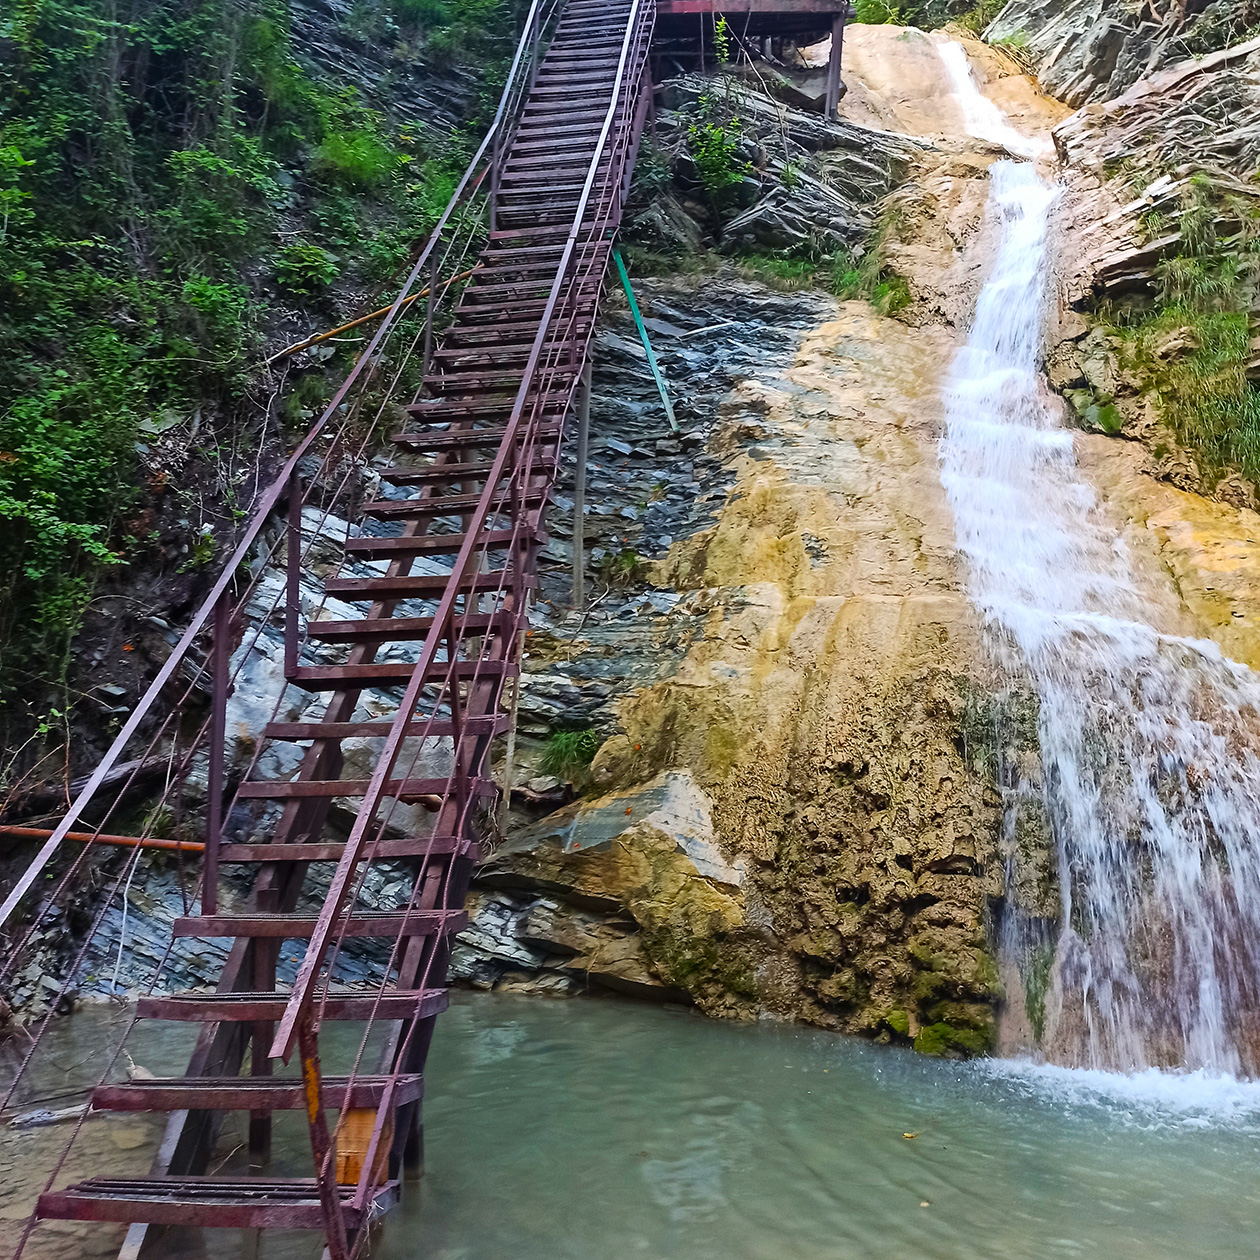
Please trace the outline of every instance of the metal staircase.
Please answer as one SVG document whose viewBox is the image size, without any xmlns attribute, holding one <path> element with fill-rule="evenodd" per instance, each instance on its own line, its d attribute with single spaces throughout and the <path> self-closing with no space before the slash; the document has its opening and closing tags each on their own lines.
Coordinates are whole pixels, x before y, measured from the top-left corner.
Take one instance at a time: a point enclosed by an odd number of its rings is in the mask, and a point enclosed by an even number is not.
<svg viewBox="0 0 1260 1260">
<path fill-rule="evenodd" d="M 173 801 L 200 766 L 205 778 L 205 850 L 198 911 L 176 921 L 174 935 L 232 940 L 217 989 L 142 997 L 137 1019 L 195 1022 L 198 1040 L 184 1077 L 104 1082 L 91 1097 L 94 1110 L 168 1112 L 166 1135 L 149 1177 L 98 1177 L 47 1190 L 36 1217 L 128 1223 L 124 1255 L 152 1252 L 160 1225 L 324 1230 L 332 1260 L 362 1253 L 371 1223 L 397 1201 L 405 1174 L 420 1164 L 423 1067 L 437 1015 L 446 1007 L 445 970 L 472 869 L 493 822 L 492 742 L 512 724 L 509 681 L 516 677 L 546 511 L 651 93 L 647 61 L 654 0 L 537 0 L 530 14 L 494 125 L 380 331 L 272 489 L 216 588 L 106 759 L 107 770 L 137 738 L 171 754 Z M 354 617 L 306 619 L 301 578 L 307 544 L 302 509 L 330 511 L 326 486 L 298 475 L 334 428 L 343 451 L 372 408 L 381 422 L 405 413 L 383 490 L 356 513 L 372 526 L 347 539 L 344 571 L 324 581 L 324 596 L 353 606 Z M 287 499 L 287 530 L 271 547 L 286 558 L 287 578 L 269 620 L 284 624 L 284 677 L 292 686 L 327 698 L 321 715 L 269 721 L 242 776 L 231 765 L 225 705 L 240 664 L 244 609 L 259 598 L 257 579 L 242 587 L 239 574 Z M 274 1112 L 306 1111 L 313 1175 L 294 1179 L 263 1176 Z M 248 1112 L 248 1143 L 256 1175 L 208 1172 L 226 1113 Z M 388 860 L 410 871 L 411 897 L 391 910 L 370 910 L 360 895 L 370 865 Z M 325 1020 L 361 1023 L 360 1048 L 343 1074 L 324 1076 L 319 1032 Z M 352 984 L 337 978 L 343 945 L 374 938 L 382 952 L 375 982 Z M 221 906 L 220 865 L 256 871 L 244 904 Z M 262 749 L 294 746 L 292 778 L 266 778 L 258 771 Z M 393 718 L 377 718 L 362 705 L 365 688 L 399 688 L 401 699 Z M 349 740 L 358 750 L 375 740 L 370 773 L 344 779 Z M 281 944 L 296 939 L 306 951 L 291 983 L 282 983 Z M 350 798 L 359 803 L 349 835 L 338 835 L 331 807 Z M 402 339 L 392 387 L 383 380 L 386 330 Z M 393 401 L 418 357 L 420 384 L 400 411 Z M 66 833 L 92 798 L 92 784 L 57 829 Z M 170 690 L 191 669 L 201 681 L 172 703 Z M 480 249 L 475 266 L 461 271 L 461 257 Z M 240 818 L 254 820 L 254 834 L 241 838 Z M 197 734 L 180 740 L 192 712 Z M 427 302 L 411 295 L 427 279 Z"/>
</svg>

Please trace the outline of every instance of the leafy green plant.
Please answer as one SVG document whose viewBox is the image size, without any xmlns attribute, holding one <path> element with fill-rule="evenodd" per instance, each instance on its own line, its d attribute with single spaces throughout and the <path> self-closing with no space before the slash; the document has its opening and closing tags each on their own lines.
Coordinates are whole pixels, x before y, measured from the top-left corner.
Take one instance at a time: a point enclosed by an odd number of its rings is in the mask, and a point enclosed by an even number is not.
<svg viewBox="0 0 1260 1260">
<path fill-rule="evenodd" d="M 483 55 L 494 47 L 496 38 L 511 29 L 511 21 L 502 0 L 443 0 L 444 18 L 429 33 L 429 50 L 432 56 L 462 61 L 478 53 Z"/>
<path fill-rule="evenodd" d="M 764 254 L 751 253 L 739 256 L 738 262 L 741 270 L 774 288 L 789 291 L 815 286 L 818 282 L 819 264 L 809 258 L 794 255 Z"/>
<path fill-rule="evenodd" d="M 287 246 L 278 253 L 276 261 L 276 273 L 279 284 L 289 292 L 302 295 L 311 295 L 321 292 L 337 275 L 339 261 L 335 255 L 316 245 L 300 240 Z"/>
<path fill-rule="evenodd" d="M 389 180 L 399 165 L 398 156 L 377 134 L 365 127 L 347 131 L 334 131 L 327 134 L 316 151 L 315 170 L 323 176 L 350 188 L 361 190 L 371 190 L 379 188 Z"/>
<path fill-rule="evenodd" d="M 972 8 L 954 19 L 958 25 L 978 36 L 989 26 L 1005 6 L 1006 0 L 980 0 Z"/>
<path fill-rule="evenodd" d="M 702 185 L 711 202 L 717 203 L 723 200 L 723 194 L 732 186 L 740 183 L 751 167 L 751 163 L 738 161 L 737 156 L 741 135 L 741 125 L 737 116 L 732 116 L 723 121 L 709 120 L 692 124 L 688 130 L 688 149 Z"/>
<path fill-rule="evenodd" d="M 897 3 L 893 0 L 855 0 L 856 21 L 863 24 L 889 24 L 911 26 L 930 29 L 944 25 L 951 17 L 949 0 L 907 0 L 903 3 Z"/>
<path fill-rule="evenodd" d="M 881 260 L 881 241 L 878 235 L 858 259 L 848 252 L 839 253 L 831 265 L 830 288 L 835 295 L 845 300 L 864 299 L 872 303 L 881 314 L 893 316 L 911 304 L 912 297 L 907 280 L 883 266 Z"/>
<path fill-rule="evenodd" d="M 719 65 L 724 65 L 730 63 L 731 57 L 732 39 L 726 17 L 722 15 L 718 15 L 714 23 L 714 51 Z"/>
<path fill-rule="evenodd" d="M 449 6 L 441 0 L 391 0 L 390 7 L 400 22 L 427 27 L 434 27 L 448 23 L 451 17 Z"/>
</svg>

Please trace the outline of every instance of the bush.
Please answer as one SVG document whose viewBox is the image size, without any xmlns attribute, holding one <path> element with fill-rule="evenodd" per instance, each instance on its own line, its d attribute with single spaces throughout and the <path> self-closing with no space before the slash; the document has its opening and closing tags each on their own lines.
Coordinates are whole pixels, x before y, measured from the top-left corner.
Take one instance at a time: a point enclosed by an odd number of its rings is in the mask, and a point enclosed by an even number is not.
<svg viewBox="0 0 1260 1260">
<path fill-rule="evenodd" d="M 417 25 L 428 28 L 447 24 L 451 19 L 450 7 L 441 0 L 391 0 L 391 8 L 396 18 L 404 24 Z"/>
<path fill-rule="evenodd" d="M 916 27 L 926 30 L 934 29 L 954 20 L 974 31 L 982 30 L 1001 8 L 1005 0 L 982 0 L 972 9 L 968 0 L 874 0 L 855 0 L 856 21 L 865 24 L 891 24 Z M 991 9 L 993 13 L 987 18 L 984 13 Z"/>
<path fill-rule="evenodd" d="M 309 296 L 322 292 L 338 273 L 339 261 L 337 257 L 325 249 L 308 242 L 295 242 L 281 250 L 277 256 L 276 267 L 277 280 L 281 287 L 294 294 Z"/>
<path fill-rule="evenodd" d="M 378 189 L 389 180 L 399 165 L 398 155 L 378 136 L 365 128 L 351 131 L 330 133 L 316 149 L 315 170 L 330 180 L 361 191 Z"/>
</svg>

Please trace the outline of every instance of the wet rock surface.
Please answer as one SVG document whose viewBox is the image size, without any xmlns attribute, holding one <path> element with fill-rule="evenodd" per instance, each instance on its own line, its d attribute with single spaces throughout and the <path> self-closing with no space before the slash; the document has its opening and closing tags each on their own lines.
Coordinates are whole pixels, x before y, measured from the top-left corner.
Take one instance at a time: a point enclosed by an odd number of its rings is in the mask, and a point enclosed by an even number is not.
<svg viewBox="0 0 1260 1260">
<path fill-rule="evenodd" d="M 1114 0 L 1011 0 L 984 34 L 993 42 L 1010 41 L 1027 57 L 1047 92 L 1074 107 L 1119 96 L 1141 79 L 1188 57 L 1202 56 L 1243 40 L 1260 22 L 1260 13 L 1253 0 L 1215 0 L 1211 4 L 1176 5 L 1134 5 Z"/>
</svg>

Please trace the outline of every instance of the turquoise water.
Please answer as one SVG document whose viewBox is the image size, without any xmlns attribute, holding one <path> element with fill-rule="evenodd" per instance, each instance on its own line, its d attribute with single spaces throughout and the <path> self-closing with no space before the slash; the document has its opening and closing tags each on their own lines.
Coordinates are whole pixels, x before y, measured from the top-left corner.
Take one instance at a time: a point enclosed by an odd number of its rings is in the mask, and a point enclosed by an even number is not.
<svg viewBox="0 0 1260 1260">
<path fill-rule="evenodd" d="M 792 1026 L 716 1024 L 687 1013 L 610 1002 L 556 1003 L 494 997 L 464 999 L 442 1018 L 432 1060 L 427 1118 L 428 1172 L 422 1190 L 386 1228 L 380 1254 L 393 1260 L 601 1260 L 639 1255 L 654 1260 L 851 1260 L 1099 1257 L 1146 1260 L 1255 1257 L 1260 1195 L 1257 1167 L 1260 1090 L 1204 1078 L 1121 1078 L 993 1065 L 945 1063 Z"/>
<path fill-rule="evenodd" d="M 1119 1077 L 1005 1063 L 950 1064 L 795 1026 L 713 1023 L 688 1012 L 611 1000 L 552 1001 L 460 993 L 439 1021 L 428 1076 L 426 1111 L 427 1174 L 387 1219 L 372 1255 L 388 1260 L 1039 1260 L 1075 1257 L 1127 1260 L 1253 1260 L 1260 1225 L 1260 1086 L 1212 1077 Z M 194 1235 L 167 1239 L 166 1256 L 274 1260 L 319 1256 L 312 1236 Z M 41 1226 L 32 1256 L 107 1254 L 98 1226 L 61 1237 Z M 170 1029 L 132 1053 L 154 1071 L 181 1070 L 183 1029 Z M 308 1149 L 300 1116 L 278 1126 L 276 1173 L 302 1172 Z M 104 1042 L 102 1016 L 87 1012 L 56 1025 L 65 1052 Z M 112 1150 L 110 1136 L 137 1132 L 135 1118 L 103 1118 L 90 1124 L 102 1153 Z M 81 1063 L 85 1055 L 58 1054 L 59 1061 Z M 4 1143 L 18 1156 L 18 1135 Z"/>
</svg>

